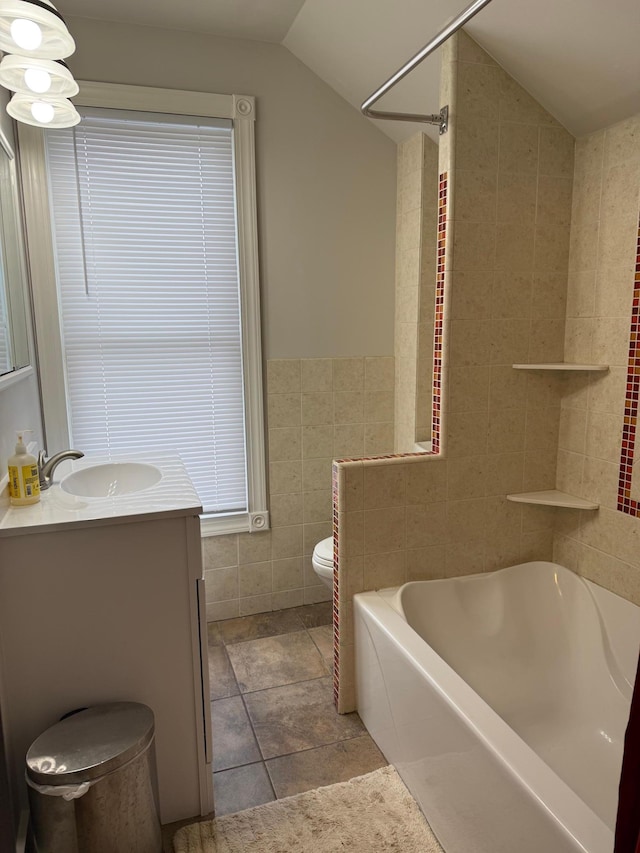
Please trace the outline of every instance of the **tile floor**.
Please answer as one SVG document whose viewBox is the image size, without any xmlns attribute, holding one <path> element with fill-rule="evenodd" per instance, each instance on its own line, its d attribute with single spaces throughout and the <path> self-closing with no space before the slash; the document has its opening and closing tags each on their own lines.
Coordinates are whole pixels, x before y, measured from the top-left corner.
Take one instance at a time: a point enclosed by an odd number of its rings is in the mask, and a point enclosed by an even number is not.
<svg viewBox="0 0 640 853">
<path fill-rule="evenodd" d="M 216 816 L 220 816 L 369 772 L 387 763 L 356 714 L 338 715 L 333 706 L 332 669 L 333 645 L 330 602 L 295 608 L 209 624 L 209 667 L 213 737 L 214 796 Z"/>
</svg>

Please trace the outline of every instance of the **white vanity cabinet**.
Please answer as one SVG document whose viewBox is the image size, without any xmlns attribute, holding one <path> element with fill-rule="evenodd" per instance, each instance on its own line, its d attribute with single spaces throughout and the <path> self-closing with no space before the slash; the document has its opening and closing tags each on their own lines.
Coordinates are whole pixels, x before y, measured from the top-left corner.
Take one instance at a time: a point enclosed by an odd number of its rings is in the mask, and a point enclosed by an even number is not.
<svg viewBox="0 0 640 853">
<path fill-rule="evenodd" d="M 210 812 L 213 806 L 206 629 L 198 499 L 195 492 L 174 502 L 149 489 L 146 508 L 132 509 L 133 495 L 126 501 L 111 499 L 111 516 L 95 507 L 100 501 L 75 501 L 54 486 L 37 507 L 10 511 L 0 524 L 0 700 L 12 785 L 22 807 L 26 799 L 24 784 L 24 756 L 31 742 L 68 711 L 98 703 L 127 700 L 145 703 L 155 712 L 156 751 L 161 819 L 163 823 Z M 69 512 L 75 517 L 55 521 L 56 512 Z M 31 512 L 34 523 L 29 524 L 24 512 Z"/>
</svg>

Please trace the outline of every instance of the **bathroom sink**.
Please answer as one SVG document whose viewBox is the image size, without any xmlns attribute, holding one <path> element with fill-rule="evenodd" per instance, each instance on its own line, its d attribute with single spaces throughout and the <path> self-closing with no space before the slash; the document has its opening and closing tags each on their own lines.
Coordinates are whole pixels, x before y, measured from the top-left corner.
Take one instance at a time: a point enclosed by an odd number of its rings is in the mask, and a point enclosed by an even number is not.
<svg viewBox="0 0 640 853">
<path fill-rule="evenodd" d="M 158 483 L 162 476 L 161 472 L 156 466 L 146 463 L 126 462 L 99 464 L 84 468 L 67 475 L 60 483 L 61 489 L 70 494 L 82 497 L 106 497 L 132 494 L 146 489 Z"/>
</svg>

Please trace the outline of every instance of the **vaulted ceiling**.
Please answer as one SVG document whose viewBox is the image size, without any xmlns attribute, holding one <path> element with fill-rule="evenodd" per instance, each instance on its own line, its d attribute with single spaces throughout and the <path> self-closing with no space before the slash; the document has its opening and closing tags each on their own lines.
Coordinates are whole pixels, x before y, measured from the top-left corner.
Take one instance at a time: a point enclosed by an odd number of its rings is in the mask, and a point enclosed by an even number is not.
<svg viewBox="0 0 640 853">
<path fill-rule="evenodd" d="M 313 0 L 173 0 L 60 0 L 58 7 L 63 14 L 210 33 L 221 36 L 254 39 L 282 44 L 356 107 L 402 65 L 466 5 L 464 0 Z M 472 37 L 577 137 L 640 112 L 640 0 L 494 0 L 465 27 Z M 435 53 L 378 104 L 384 109 L 431 113 L 439 110 L 439 55 Z M 415 126 L 394 122 L 378 122 L 381 130 L 398 140 L 415 131 Z"/>
</svg>

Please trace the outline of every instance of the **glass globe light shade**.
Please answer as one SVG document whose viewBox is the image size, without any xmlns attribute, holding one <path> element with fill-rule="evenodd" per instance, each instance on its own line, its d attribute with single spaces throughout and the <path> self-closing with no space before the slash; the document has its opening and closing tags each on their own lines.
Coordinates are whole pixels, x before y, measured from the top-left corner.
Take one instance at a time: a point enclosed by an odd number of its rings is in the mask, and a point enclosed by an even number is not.
<svg viewBox="0 0 640 853">
<path fill-rule="evenodd" d="M 31 113 L 36 122 L 43 124 L 49 124 L 53 119 L 55 115 L 55 107 L 50 103 L 42 101 L 34 101 L 31 105 Z"/>
<path fill-rule="evenodd" d="M 44 94 L 50 90 L 52 82 L 51 74 L 46 70 L 40 68 L 28 67 L 24 73 L 24 81 L 26 86 L 35 93 L 40 94 Z"/>
<path fill-rule="evenodd" d="M 63 98 L 72 97 L 78 93 L 79 88 L 70 71 L 63 61 L 46 60 L 13 55 L 6 55 L 0 63 L 0 85 L 15 92 L 26 94 L 37 94 Z"/>
<path fill-rule="evenodd" d="M 6 53 L 49 59 L 61 59 L 69 56 L 75 51 L 75 43 L 68 30 L 63 18 L 50 0 L 0 0 L 0 50 Z"/>
<path fill-rule="evenodd" d="M 37 23 L 28 19 L 18 18 L 13 20 L 10 26 L 10 32 L 13 39 L 18 46 L 23 49 L 29 51 L 37 50 L 41 45 L 43 37 L 42 30 Z"/>
<path fill-rule="evenodd" d="M 10 116 L 18 121 L 37 127 L 54 128 L 60 128 L 71 127 L 79 123 L 80 117 L 73 104 L 68 99 L 31 94 L 15 93 L 6 108 Z"/>
</svg>

